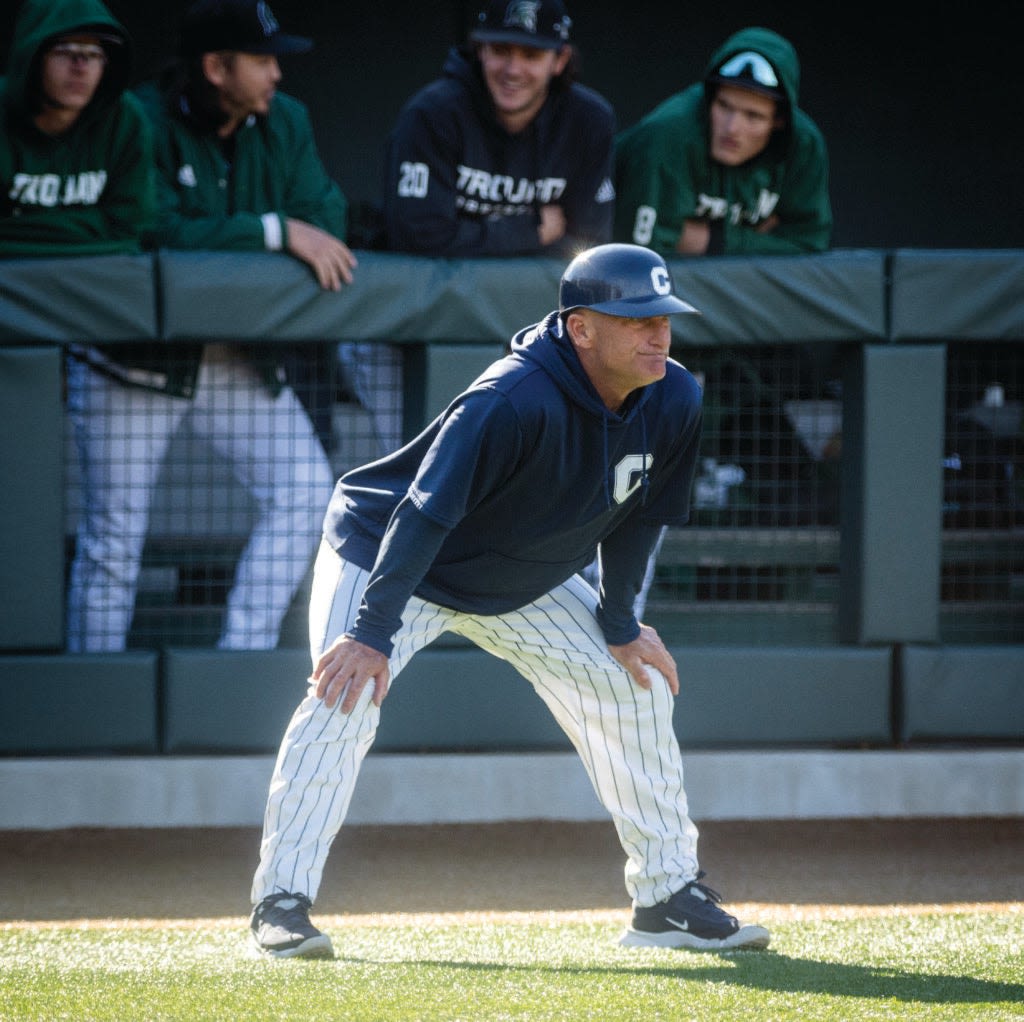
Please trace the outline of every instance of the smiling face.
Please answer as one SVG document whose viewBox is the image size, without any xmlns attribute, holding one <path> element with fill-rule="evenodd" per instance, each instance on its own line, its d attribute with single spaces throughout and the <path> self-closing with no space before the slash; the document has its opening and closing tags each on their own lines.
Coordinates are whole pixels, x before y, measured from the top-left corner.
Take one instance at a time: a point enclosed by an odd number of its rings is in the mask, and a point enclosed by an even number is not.
<svg viewBox="0 0 1024 1022">
<path fill-rule="evenodd" d="M 774 131 L 782 126 L 784 120 L 778 115 L 776 99 L 749 90 L 727 85 L 718 85 L 710 107 L 710 150 L 713 159 L 727 166 L 739 166 L 761 153 L 768 145 Z"/>
<path fill-rule="evenodd" d="M 569 46 L 557 50 L 537 48 L 506 43 L 481 43 L 478 51 L 485 81 L 495 106 L 499 120 L 510 133 L 516 133 L 524 129 L 539 112 L 548 94 L 552 78 L 562 73 L 570 57 Z"/>
<path fill-rule="evenodd" d="M 608 315 L 592 309 L 582 308 L 573 311 L 566 317 L 566 325 L 582 366 L 607 407 L 612 411 L 617 411 L 632 391 L 661 379 L 665 376 L 671 344 L 671 327 L 669 315 L 633 318 Z"/>
</svg>

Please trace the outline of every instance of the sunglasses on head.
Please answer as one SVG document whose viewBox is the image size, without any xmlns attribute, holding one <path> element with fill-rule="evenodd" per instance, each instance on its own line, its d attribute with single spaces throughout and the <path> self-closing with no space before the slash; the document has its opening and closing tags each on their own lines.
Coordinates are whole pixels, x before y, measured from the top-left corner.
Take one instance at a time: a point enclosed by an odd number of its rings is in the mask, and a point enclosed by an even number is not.
<svg viewBox="0 0 1024 1022">
<path fill-rule="evenodd" d="M 731 58 L 718 69 L 717 76 L 724 78 L 735 78 L 752 80 L 762 86 L 769 88 L 779 88 L 779 83 L 776 73 L 768 60 L 758 53 L 749 51 L 737 55 Z"/>
</svg>

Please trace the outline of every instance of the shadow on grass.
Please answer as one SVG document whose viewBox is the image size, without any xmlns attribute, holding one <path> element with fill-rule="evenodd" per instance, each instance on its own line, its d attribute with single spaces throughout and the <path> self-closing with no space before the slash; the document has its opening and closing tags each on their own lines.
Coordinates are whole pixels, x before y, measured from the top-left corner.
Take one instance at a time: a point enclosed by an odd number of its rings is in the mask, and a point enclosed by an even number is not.
<svg viewBox="0 0 1024 1022">
<path fill-rule="evenodd" d="M 724 984 L 767 992 L 786 993 L 826 993 L 832 995 L 935 1004 L 967 1004 L 1024 1003 L 1024 984 L 983 980 L 963 975 L 929 974 L 792 957 L 774 952 L 733 952 L 724 953 L 702 952 L 702 959 L 721 963 L 681 967 L 563 967 L 514 965 L 446 960 L 423 960 L 420 964 L 426 967 L 480 971 L 539 973 L 558 975 L 597 976 L 627 974 L 644 974 L 652 977 Z M 367 959 L 352 956 L 337 960 L 366 963 Z"/>
</svg>

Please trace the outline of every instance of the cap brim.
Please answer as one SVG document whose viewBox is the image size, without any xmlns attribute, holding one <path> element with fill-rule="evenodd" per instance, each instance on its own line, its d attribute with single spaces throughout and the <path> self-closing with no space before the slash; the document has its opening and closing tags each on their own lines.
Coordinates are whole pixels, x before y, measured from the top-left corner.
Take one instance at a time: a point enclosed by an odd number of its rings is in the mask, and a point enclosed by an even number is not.
<svg viewBox="0 0 1024 1022">
<path fill-rule="evenodd" d="M 699 309 L 689 303 L 682 300 L 672 295 L 663 298 L 652 304 L 656 306 L 658 311 L 649 312 L 648 315 L 654 315 L 671 314 L 676 313 L 702 315 Z"/>
<path fill-rule="evenodd" d="M 252 54 L 281 56 L 309 52 L 313 47 L 313 40 L 309 38 L 290 35 L 277 34 L 261 43 L 250 46 L 239 47 L 240 52 L 244 52 Z"/>
<path fill-rule="evenodd" d="M 667 295 L 654 298 L 645 297 L 638 299 L 621 298 L 588 306 L 593 310 L 607 314 L 624 318 L 646 318 L 656 316 L 676 314 L 701 314 L 697 308 L 673 295 Z"/>
<path fill-rule="evenodd" d="M 111 32 L 109 26 L 98 26 L 84 25 L 69 31 L 63 31 L 51 38 L 57 40 L 79 36 L 88 36 L 96 38 L 103 44 L 122 46 L 126 43 L 124 37 Z"/>
<path fill-rule="evenodd" d="M 536 36 L 526 32 L 510 30 L 506 31 L 498 30 L 477 30 L 472 32 L 470 37 L 473 42 L 490 43 L 506 43 L 523 46 L 535 49 L 548 49 L 557 50 L 567 44 L 561 41 Z"/>
</svg>

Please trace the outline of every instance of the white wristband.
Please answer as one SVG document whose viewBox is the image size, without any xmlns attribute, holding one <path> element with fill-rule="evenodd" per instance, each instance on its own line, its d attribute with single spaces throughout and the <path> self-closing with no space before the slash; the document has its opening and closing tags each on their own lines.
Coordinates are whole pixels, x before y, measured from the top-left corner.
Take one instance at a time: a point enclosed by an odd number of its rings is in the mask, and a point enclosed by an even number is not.
<svg viewBox="0 0 1024 1022">
<path fill-rule="evenodd" d="M 269 212 L 261 215 L 261 220 L 263 227 L 265 248 L 270 251 L 280 251 L 283 244 L 283 231 L 281 221 L 277 213 Z"/>
</svg>

